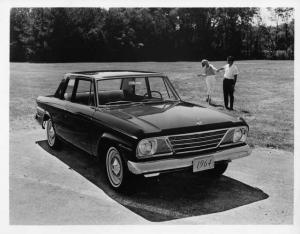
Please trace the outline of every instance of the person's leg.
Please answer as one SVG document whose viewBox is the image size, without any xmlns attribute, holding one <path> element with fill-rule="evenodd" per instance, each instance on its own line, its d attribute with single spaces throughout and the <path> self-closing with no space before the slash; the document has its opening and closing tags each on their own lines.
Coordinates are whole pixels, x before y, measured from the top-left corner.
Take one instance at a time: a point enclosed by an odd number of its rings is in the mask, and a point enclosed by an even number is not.
<svg viewBox="0 0 300 234">
<path fill-rule="evenodd" d="M 233 110 L 234 96 L 234 83 L 233 79 L 230 83 L 229 89 L 230 103 L 230 109 Z"/>
<path fill-rule="evenodd" d="M 215 76 L 213 75 L 209 77 L 210 89 L 209 100 L 209 104 L 211 104 L 213 93 L 214 95 L 215 81 L 216 83 Z"/>
<path fill-rule="evenodd" d="M 223 82 L 223 87 L 224 101 L 225 108 L 229 109 L 228 108 L 228 88 L 227 79 L 224 79 Z"/>
<path fill-rule="evenodd" d="M 207 93 L 207 97 L 206 101 L 209 102 L 210 100 L 211 86 L 209 76 L 207 76 L 206 79 Z"/>
</svg>

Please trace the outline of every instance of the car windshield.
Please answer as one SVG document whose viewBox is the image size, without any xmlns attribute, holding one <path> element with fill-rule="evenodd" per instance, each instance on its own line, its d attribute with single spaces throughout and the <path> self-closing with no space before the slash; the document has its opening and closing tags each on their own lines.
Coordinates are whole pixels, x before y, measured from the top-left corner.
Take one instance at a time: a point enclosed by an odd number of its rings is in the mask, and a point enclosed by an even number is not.
<svg viewBox="0 0 300 234">
<path fill-rule="evenodd" d="M 175 101 L 180 100 L 170 83 L 168 79 L 163 77 L 129 77 L 127 78 L 118 78 L 110 79 L 98 80 L 97 84 L 98 88 L 98 99 L 100 105 L 119 105 L 126 104 L 134 102 L 136 103 L 151 102 L 160 102 Z"/>
</svg>

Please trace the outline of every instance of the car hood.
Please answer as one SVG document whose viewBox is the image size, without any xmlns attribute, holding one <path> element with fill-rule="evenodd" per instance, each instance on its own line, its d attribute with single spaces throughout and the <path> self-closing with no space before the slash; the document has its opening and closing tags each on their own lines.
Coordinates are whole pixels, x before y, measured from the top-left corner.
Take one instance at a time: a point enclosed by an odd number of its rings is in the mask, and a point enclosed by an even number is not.
<svg viewBox="0 0 300 234">
<path fill-rule="evenodd" d="M 203 126 L 209 126 L 211 130 L 213 128 L 226 127 L 231 124 L 239 121 L 235 118 L 211 109 L 187 102 L 179 102 L 175 103 L 149 103 L 127 107 L 119 107 L 115 109 L 110 109 L 109 112 L 116 117 L 127 121 L 141 128 L 145 133 L 164 132 L 169 132 L 176 129 L 176 133 L 181 130 L 184 132 L 188 130 L 189 131 L 203 130 Z"/>
</svg>

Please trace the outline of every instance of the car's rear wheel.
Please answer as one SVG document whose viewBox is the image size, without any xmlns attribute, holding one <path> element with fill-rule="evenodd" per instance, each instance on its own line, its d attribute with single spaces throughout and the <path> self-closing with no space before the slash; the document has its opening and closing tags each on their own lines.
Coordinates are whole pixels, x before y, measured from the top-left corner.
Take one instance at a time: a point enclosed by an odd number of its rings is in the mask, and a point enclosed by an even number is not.
<svg viewBox="0 0 300 234">
<path fill-rule="evenodd" d="M 106 172 L 108 180 L 109 183 L 112 188 L 118 191 L 123 191 L 127 190 L 129 183 L 130 176 L 128 170 L 125 165 L 124 161 L 122 158 L 120 151 L 115 146 L 111 145 L 107 147 L 106 154 L 106 161 L 105 166 L 106 164 Z"/>
<path fill-rule="evenodd" d="M 216 163 L 214 168 L 210 170 L 207 171 L 207 172 L 210 177 L 217 178 L 221 176 L 226 170 L 228 166 L 228 162 L 219 162 L 221 163 Z"/>
<path fill-rule="evenodd" d="M 60 143 L 58 138 L 57 137 L 54 125 L 50 117 L 47 121 L 46 129 L 47 133 L 47 141 L 49 146 L 54 149 L 59 147 L 59 145 Z"/>
</svg>

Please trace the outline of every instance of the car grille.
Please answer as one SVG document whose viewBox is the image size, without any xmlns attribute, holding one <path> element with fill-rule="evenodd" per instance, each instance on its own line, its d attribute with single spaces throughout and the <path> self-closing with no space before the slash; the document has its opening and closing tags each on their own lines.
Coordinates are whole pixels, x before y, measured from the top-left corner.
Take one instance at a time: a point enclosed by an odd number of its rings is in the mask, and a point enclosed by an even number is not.
<svg viewBox="0 0 300 234">
<path fill-rule="evenodd" d="M 176 154 L 181 154 L 191 152 L 198 152 L 202 151 L 216 148 L 219 144 L 226 133 L 228 129 L 221 129 L 223 130 L 208 131 L 210 132 L 195 133 L 178 135 L 170 136 L 168 138 L 170 142 L 172 147 Z"/>
</svg>

